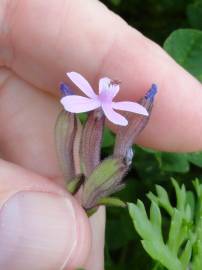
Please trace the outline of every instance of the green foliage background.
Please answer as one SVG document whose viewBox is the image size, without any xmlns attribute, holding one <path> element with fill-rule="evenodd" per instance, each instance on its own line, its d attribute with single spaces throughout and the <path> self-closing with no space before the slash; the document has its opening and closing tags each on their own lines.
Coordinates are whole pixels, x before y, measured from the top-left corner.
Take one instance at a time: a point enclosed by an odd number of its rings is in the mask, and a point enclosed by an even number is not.
<svg viewBox="0 0 202 270">
<path fill-rule="evenodd" d="M 128 23 L 165 48 L 170 55 L 180 64 L 200 80 L 202 80 L 202 30 L 202 1 L 184 0 L 102 0 L 108 7 L 125 19 Z M 175 178 L 180 186 L 183 182 L 190 194 L 194 189 L 191 181 L 196 178 L 202 179 L 202 153 L 181 154 L 177 153 L 166 153 L 153 151 L 135 146 L 135 156 L 132 169 L 126 179 L 128 183 L 126 188 L 117 195 L 125 201 L 136 203 L 139 198 L 144 204 L 146 209 L 149 209 L 150 203 L 146 196 L 147 193 L 152 192 L 155 194 L 155 184 L 161 185 L 167 192 L 173 206 L 176 201 L 175 193 L 171 181 L 171 177 Z M 126 209 L 110 208 L 107 211 L 106 242 L 106 249 L 105 247 L 106 260 L 105 264 L 107 270 L 133 270 L 168 269 L 151 259 L 142 246 L 140 237 L 134 229 L 132 222 Z M 104 154 L 111 152 L 114 138 L 110 132 L 106 130 L 104 142 Z M 163 235 L 167 238 L 170 221 L 166 212 L 162 211 L 162 221 Z M 153 201 L 153 208 L 156 209 L 155 203 Z"/>
</svg>

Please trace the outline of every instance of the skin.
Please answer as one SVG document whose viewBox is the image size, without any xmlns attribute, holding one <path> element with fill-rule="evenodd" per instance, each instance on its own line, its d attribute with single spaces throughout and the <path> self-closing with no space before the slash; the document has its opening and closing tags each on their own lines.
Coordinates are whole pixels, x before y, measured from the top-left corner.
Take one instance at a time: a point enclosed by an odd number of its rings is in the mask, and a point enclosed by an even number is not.
<svg viewBox="0 0 202 270">
<path fill-rule="evenodd" d="M 73 253 L 67 255 L 68 259 L 65 266 L 61 263 L 61 268 L 70 270 L 81 265 L 85 266 L 87 270 L 103 270 L 104 222 L 104 209 L 100 209 L 98 213 L 89 221 L 76 200 L 64 191 L 63 182 L 56 158 L 54 143 L 53 129 L 57 115 L 60 110 L 58 84 L 65 79 L 65 73 L 69 71 L 77 71 L 87 78 L 96 90 L 99 77 L 106 76 L 123 81 L 118 99 L 137 101 L 154 82 L 158 85 L 159 90 L 150 122 L 139 138 L 139 143 L 145 146 L 168 151 L 197 151 L 202 149 L 202 119 L 202 88 L 200 83 L 171 59 L 159 46 L 128 25 L 119 17 L 111 12 L 102 4 L 95 0 L 51 0 L 47 1 L 37 0 L 1 0 L 0 6 L 0 146 L 2 159 L 0 163 L 0 202 L 2 206 L 12 195 L 29 187 L 29 191 L 38 191 L 65 197 L 71 202 L 76 213 L 75 221 L 67 217 L 67 225 L 71 228 L 77 225 L 79 229 L 80 245 L 76 245 Z M 47 260 L 47 269 L 53 270 L 54 265 Z M 35 269 L 41 269 L 37 265 L 37 261 L 33 258 Z M 13 269 L 8 266 L 5 270 Z"/>
</svg>

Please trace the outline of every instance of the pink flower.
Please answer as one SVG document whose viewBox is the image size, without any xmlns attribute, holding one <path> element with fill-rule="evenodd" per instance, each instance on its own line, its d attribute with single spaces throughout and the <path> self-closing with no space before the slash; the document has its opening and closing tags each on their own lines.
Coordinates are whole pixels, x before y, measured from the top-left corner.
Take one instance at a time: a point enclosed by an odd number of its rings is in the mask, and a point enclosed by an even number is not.
<svg viewBox="0 0 202 270">
<path fill-rule="evenodd" d="M 121 110 L 143 115 L 148 116 L 147 110 L 141 105 L 137 103 L 129 101 L 113 102 L 113 98 L 116 96 L 119 91 L 120 87 L 118 83 L 106 77 L 100 79 L 99 84 L 99 95 L 96 95 L 94 91 L 86 79 L 78 73 L 74 72 L 67 73 L 67 75 L 74 83 L 87 97 L 76 95 L 68 95 L 62 98 L 61 102 L 65 110 L 74 113 L 78 113 L 87 112 L 101 107 L 104 113 L 108 120 L 117 125 L 126 126 L 128 123 L 127 119 L 120 114 L 113 110 Z"/>
</svg>

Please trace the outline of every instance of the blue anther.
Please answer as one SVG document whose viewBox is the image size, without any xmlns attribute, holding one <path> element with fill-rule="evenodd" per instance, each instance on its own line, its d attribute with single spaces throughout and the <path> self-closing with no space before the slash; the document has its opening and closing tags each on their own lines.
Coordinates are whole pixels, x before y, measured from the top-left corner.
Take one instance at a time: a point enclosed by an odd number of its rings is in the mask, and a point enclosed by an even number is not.
<svg viewBox="0 0 202 270">
<path fill-rule="evenodd" d="M 145 96 L 146 99 L 150 99 L 150 101 L 153 101 L 155 94 L 156 96 L 157 90 L 157 85 L 156 84 L 152 84 L 152 85 L 150 89 Z"/>
<path fill-rule="evenodd" d="M 61 83 L 60 85 L 60 89 L 63 96 L 74 95 L 74 93 L 69 87 L 69 86 L 64 83 Z"/>
</svg>

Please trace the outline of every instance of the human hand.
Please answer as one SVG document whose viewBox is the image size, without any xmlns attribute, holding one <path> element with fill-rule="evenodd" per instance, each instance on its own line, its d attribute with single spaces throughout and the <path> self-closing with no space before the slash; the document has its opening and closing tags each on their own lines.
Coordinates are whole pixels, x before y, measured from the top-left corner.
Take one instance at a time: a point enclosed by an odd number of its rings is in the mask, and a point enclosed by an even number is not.
<svg viewBox="0 0 202 270">
<path fill-rule="evenodd" d="M 0 114 L 1 131 L 0 136 L 0 143 L 2 159 L 0 163 L 0 188 L 1 192 L 0 239 L 1 250 L 0 259 L 0 268 L 5 270 L 42 269 L 70 269 L 83 265 L 89 270 L 103 270 L 104 220 L 104 209 L 91 219 L 92 234 L 87 218 L 77 202 L 57 184 L 63 185 L 55 154 L 53 130 L 55 121 L 60 108 L 58 94 L 58 83 L 64 79 L 65 72 L 74 70 L 80 73 L 96 86 L 99 77 L 106 76 L 122 80 L 122 90 L 119 97 L 128 100 L 136 100 L 141 97 L 154 81 L 158 86 L 159 90 L 150 122 L 142 134 L 139 141 L 143 145 L 163 150 L 178 151 L 200 150 L 202 146 L 201 129 L 201 107 L 202 93 L 201 84 L 179 66 L 158 46 L 127 25 L 122 19 L 112 13 L 97 1 L 50 0 L 46 1 L 35 0 L 25 1 L 5 0 L 0 3 Z M 92 237 L 93 248 L 89 248 Z"/>
</svg>

